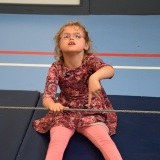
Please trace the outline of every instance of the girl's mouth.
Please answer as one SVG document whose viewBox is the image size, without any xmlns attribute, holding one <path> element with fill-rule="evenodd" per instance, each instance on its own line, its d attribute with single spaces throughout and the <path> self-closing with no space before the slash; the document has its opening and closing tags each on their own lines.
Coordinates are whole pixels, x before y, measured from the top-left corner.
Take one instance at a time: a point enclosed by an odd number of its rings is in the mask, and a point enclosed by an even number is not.
<svg viewBox="0 0 160 160">
<path fill-rule="evenodd" d="M 69 42 L 68 45 L 75 45 L 75 43 L 73 42 Z"/>
</svg>

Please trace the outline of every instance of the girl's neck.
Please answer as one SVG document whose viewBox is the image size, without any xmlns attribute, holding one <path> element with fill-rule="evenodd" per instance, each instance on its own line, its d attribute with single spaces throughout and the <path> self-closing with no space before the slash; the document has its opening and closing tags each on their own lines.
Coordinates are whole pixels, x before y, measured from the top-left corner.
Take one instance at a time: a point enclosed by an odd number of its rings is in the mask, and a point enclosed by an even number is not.
<svg viewBox="0 0 160 160">
<path fill-rule="evenodd" d="M 79 53 L 81 54 L 76 55 L 78 54 L 74 55 L 75 54 L 69 55 L 63 55 L 64 59 L 64 63 L 66 67 L 71 68 L 71 69 L 76 68 L 80 66 L 81 66 L 82 62 L 84 58 L 84 53 Z"/>
</svg>

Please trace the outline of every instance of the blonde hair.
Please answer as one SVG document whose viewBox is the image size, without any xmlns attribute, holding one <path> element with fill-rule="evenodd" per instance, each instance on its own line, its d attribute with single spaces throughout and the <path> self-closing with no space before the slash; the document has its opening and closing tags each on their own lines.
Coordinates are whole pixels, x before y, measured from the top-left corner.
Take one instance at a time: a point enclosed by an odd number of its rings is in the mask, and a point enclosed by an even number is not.
<svg viewBox="0 0 160 160">
<path fill-rule="evenodd" d="M 57 60 L 64 61 L 63 59 L 63 55 L 61 50 L 59 48 L 60 37 L 65 28 L 65 27 L 69 26 L 73 26 L 78 27 L 81 29 L 82 29 L 82 30 L 84 34 L 84 38 L 86 42 L 89 46 L 88 50 L 85 50 L 84 52 L 85 54 L 89 54 L 89 53 L 91 49 L 91 40 L 89 36 L 88 32 L 85 28 L 80 22 L 76 21 L 72 21 L 70 22 L 69 22 L 65 24 L 61 27 L 57 33 L 54 38 L 55 42 L 55 50 L 54 48 L 55 54 L 55 59 Z"/>
</svg>

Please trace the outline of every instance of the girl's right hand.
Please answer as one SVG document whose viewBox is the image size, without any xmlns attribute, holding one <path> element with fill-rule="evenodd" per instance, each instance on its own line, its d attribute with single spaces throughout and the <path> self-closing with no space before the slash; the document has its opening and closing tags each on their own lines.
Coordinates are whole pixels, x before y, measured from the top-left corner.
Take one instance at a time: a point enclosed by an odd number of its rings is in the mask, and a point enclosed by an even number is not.
<svg viewBox="0 0 160 160">
<path fill-rule="evenodd" d="M 48 109 L 52 111 L 57 112 L 63 111 L 65 107 L 59 103 L 50 103 L 48 107 Z"/>
</svg>

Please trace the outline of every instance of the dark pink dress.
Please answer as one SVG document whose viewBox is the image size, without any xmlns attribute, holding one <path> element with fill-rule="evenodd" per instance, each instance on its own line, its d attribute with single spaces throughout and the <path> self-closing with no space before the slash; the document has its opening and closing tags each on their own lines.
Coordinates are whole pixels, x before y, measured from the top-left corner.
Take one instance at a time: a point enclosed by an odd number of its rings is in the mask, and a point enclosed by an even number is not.
<svg viewBox="0 0 160 160">
<path fill-rule="evenodd" d="M 109 110 L 113 109 L 111 104 L 103 88 L 102 87 L 101 94 L 101 100 L 93 96 L 90 107 L 87 105 L 88 101 L 88 80 L 91 75 L 99 69 L 103 67 L 108 65 L 100 59 L 92 54 L 86 56 L 82 63 L 80 67 L 74 69 L 70 69 L 65 66 L 62 62 L 58 61 L 54 62 L 50 68 L 47 77 L 46 84 L 43 96 L 43 98 L 50 97 L 54 100 L 57 90 L 58 85 L 61 91 L 57 101 L 57 102 L 62 104 L 64 106 L 71 108 L 80 108 L 84 109 L 88 108 L 93 109 L 109 109 Z M 100 122 L 104 122 L 108 126 L 109 130 L 109 134 L 111 135 L 115 134 L 116 129 L 117 125 L 117 117 L 115 112 L 100 113 L 96 112 L 82 112 L 66 111 L 55 113 L 53 111 L 49 111 L 46 116 L 33 122 L 33 126 L 35 130 L 41 133 L 45 133 L 50 130 L 54 126 L 63 126 L 69 128 L 75 128 L 79 127 L 88 126 L 93 123 Z"/>
</svg>

